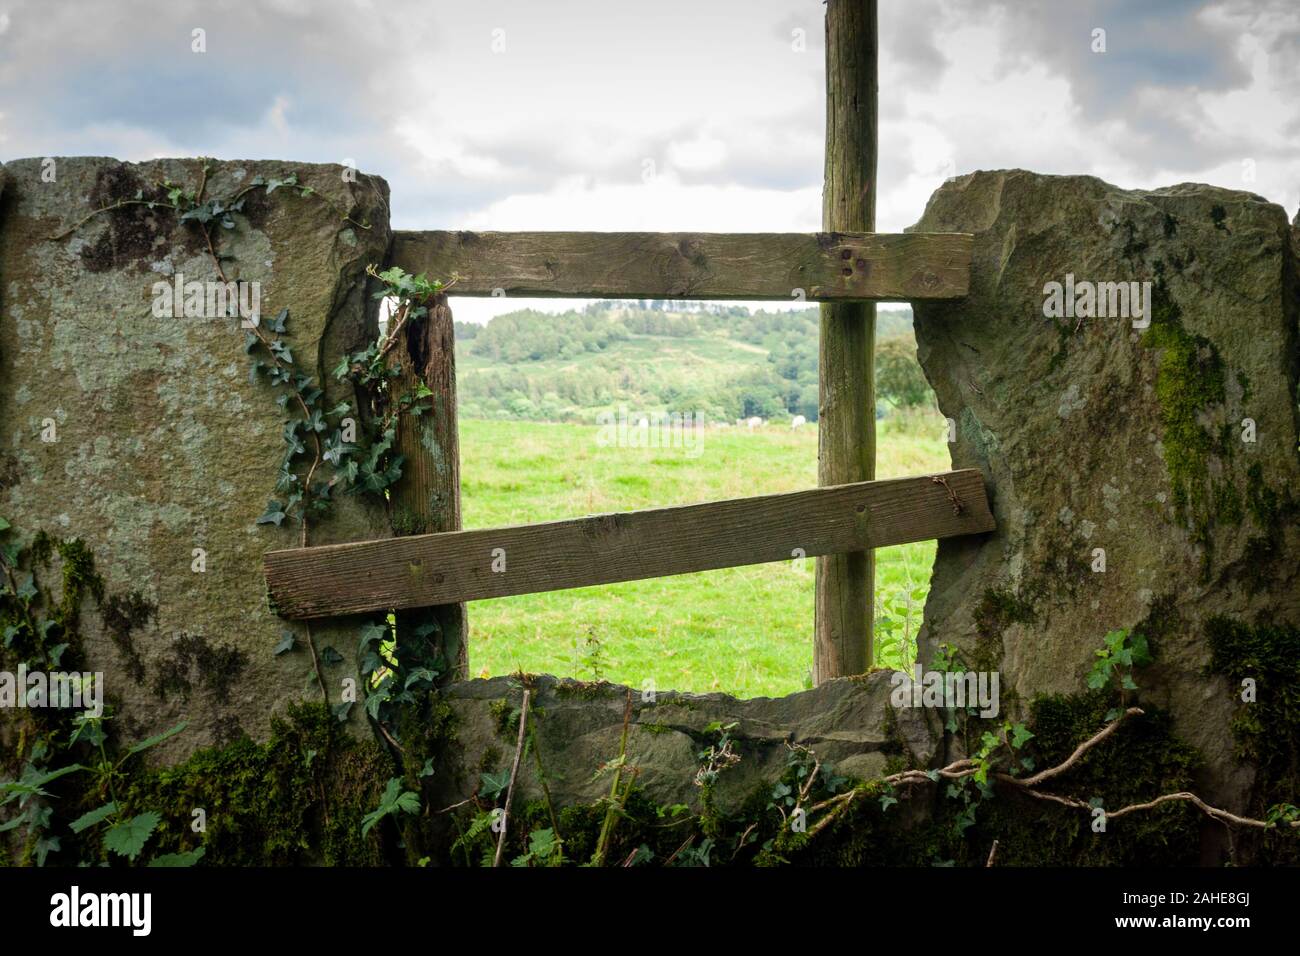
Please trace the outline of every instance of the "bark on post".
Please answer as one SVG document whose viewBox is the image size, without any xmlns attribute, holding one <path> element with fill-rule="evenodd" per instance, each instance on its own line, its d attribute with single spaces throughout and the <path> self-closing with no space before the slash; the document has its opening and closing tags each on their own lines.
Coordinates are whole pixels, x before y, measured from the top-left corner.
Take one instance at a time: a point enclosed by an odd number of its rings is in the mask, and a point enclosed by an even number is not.
<svg viewBox="0 0 1300 956">
<path fill-rule="evenodd" d="M 430 305 L 427 317 L 408 323 L 389 359 L 397 372 L 389 393 L 396 398 L 417 394 L 422 384 L 433 394 L 419 402 L 429 410 L 418 415 L 408 410 L 399 416 L 394 450 L 405 457 L 401 478 L 391 487 L 390 514 L 395 535 L 408 535 L 461 530 L 458 435 L 453 317 L 445 295 L 438 295 Z M 399 611 L 397 615 L 399 640 L 424 624 L 436 623 L 441 637 L 441 649 L 450 667 L 443 682 L 468 678 L 467 619 L 464 603 Z"/>
<path fill-rule="evenodd" d="M 877 0 L 828 0 L 826 15 L 826 110 L 823 230 L 869 232 L 874 231 L 877 152 Z M 821 305 L 819 397 L 819 485 L 832 485 L 875 478 L 874 303 L 837 303 Z M 872 643 L 874 563 L 871 551 L 819 557 L 816 568 L 814 682 L 866 672 L 872 662 Z M 864 267 L 850 254 L 844 258 L 843 270 Z"/>
</svg>

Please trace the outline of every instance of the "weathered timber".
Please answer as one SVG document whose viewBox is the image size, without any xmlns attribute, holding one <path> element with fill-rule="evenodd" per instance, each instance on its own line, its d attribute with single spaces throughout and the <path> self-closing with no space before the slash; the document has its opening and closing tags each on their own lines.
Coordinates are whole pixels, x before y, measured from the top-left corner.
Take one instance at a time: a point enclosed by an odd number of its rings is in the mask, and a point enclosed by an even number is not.
<svg viewBox="0 0 1300 956">
<path fill-rule="evenodd" d="M 826 177 L 822 189 L 822 225 L 827 229 L 875 230 L 876 204 L 876 0 L 829 0 L 826 10 Z M 870 481 L 876 472 L 876 404 L 875 361 L 876 307 L 869 302 L 823 303 L 819 342 L 818 485 L 839 485 L 854 481 Z M 821 557 L 816 565 L 813 655 L 814 682 L 865 673 L 872 663 L 871 630 L 875 569 L 871 551 Z"/>
<path fill-rule="evenodd" d="M 994 526 L 980 471 L 972 469 L 935 475 L 869 482 L 788 493 L 510 527 L 455 532 L 270 552 L 263 559 L 273 608 L 287 618 L 311 618 L 454 603 L 787 560 L 799 553 L 813 557 L 923 540 L 992 531 Z"/>
<path fill-rule="evenodd" d="M 829 0 L 826 9 L 826 131 L 822 226 L 828 230 L 869 231 L 874 230 L 877 156 L 877 0 Z M 819 339 L 819 485 L 831 486 L 873 479 L 875 472 L 874 303 L 822 303 Z M 874 563 L 870 551 L 824 556 L 816 565 L 814 615 L 814 682 L 866 672 L 873 663 L 872 640 Z"/>
<path fill-rule="evenodd" d="M 389 509 L 394 533 L 400 536 L 456 531 L 461 527 L 457 406 L 453 317 L 445 295 L 437 295 L 428 305 L 428 315 L 405 321 L 387 360 L 394 375 L 389 388 L 391 395 L 401 397 L 418 395 L 422 385 L 431 393 L 398 414 L 394 451 L 405 458 L 401 476 L 390 490 Z M 406 609 L 397 614 L 398 653 L 426 624 L 436 626 L 431 637 L 448 666 L 443 682 L 468 678 L 467 621 L 464 603 L 451 604 Z M 399 314 L 390 321 L 404 321 Z"/>
<path fill-rule="evenodd" d="M 814 233 L 659 233 L 396 231 L 390 261 L 410 272 L 445 280 L 457 275 L 453 295 L 484 296 L 789 300 L 803 298 L 813 301 L 956 299 L 968 293 L 971 239 L 965 234 L 875 234 L 868 231 Z"/>
</svg>

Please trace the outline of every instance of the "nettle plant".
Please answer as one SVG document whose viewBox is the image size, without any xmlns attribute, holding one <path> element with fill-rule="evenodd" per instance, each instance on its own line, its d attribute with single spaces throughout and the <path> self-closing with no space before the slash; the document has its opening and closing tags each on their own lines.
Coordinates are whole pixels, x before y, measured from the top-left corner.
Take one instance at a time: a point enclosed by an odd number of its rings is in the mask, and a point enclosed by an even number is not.
<svg viewBox="0 0 1300 956">
<path fill-rule="evenodd" d="M 0 816 L 9 816 L 0 825 L 0 833 L 20 832 L 24 840 L 19 860 L 44 866 L 51 853 L 67 852 L 62 840 L 96 827 L 103 861 L 117 856 L 136 863 L 163 817 L 154 811 L 130 814 L 117 799 L 117 790 L 135 764 L 135 757 L 185 730 L 185 723 L 123 749 L 115 748 L 106 729 L 112 713 L 106 706 L 77 712 L 61 699 L 28 711 L 29 724 L 19 729 L 16 753 L 23 761 L 15 779 L 0 780 Z M 58 543 L 40 533 L 26 547 L 8 521 L 0 516 L 0 659 L 31 671 L 57 671 L 67 660 L 80 658 L 79 621 L 83 597 L 102 604 L 105 589 L 83 544 L 77 538 Z M 57 814 L 60 799 L 66 801 L 75 795 L 55 783 L 76 774 L 87 780 L 83 787 L 84 800 L 106 802 L 69 823 Z M 62 592 L 56 601 L 39 573 L 56 550 L 61 562 Z M 159 855 L 150 860 L 149 866 L 190 866 L 205 854 L 201 848 L 188 853 Z M 78 681 L 77 699 L 90 699 L 90 683 L 103 681 L 102 674 L 74 673 L 61 676 Z M 28 687 L 18 686 L 15 693 L 28 695 Z"/>
</svg>

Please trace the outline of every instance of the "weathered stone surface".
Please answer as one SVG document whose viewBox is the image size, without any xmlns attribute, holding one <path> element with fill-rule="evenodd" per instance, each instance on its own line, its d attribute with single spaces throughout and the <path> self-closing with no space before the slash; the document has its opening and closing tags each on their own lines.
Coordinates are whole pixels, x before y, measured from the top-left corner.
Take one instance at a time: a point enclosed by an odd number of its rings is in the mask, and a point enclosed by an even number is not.
<svg viewBox="0 0 1300 956">
<path fill-rule="evenodd" d="M 945 414 L 959 423 L 953 467 L 980 467 L 988 474 L 998 530 L 988 537 L 941 541 L 921 639 L 923 661 L 944 641 L 959 646 L 974 662 L 1001 669 L 1003 694 L 1015 690 L 1021 707 L 1035 694 L 1080 691 L 1105 633 L 1122 627 L 1150 636 L 1157 661 L 1138 675 L 1141 701 L 1171 709 L 1178 734 L 1207 760 L 1200 793 L 1211 801 L 1239 811 L 1248 803 L 1255 772 L 1235 759 L 1229 722 L 1240 705 L 1239 688 L 1203 671 L 1209 659 L 1205 622 L 1217 614 L 1244 622 L 1300 622 L 1300 542 L 1293 493 L 1297 485 L 1297 284 L 1290 225 L 1283 210 L 1251 194 L 1198 185 L 1127 192 L 1090 177 L 1057 177 L 1008 171 L 976 173 L 951 181 L 937 190 L 915 230 L 975 233 L 971 291 L 964 301 L 915 305 L 919 356 Z M 1044 283 L 1064 281 L 1068 272 L 1078 281 L 1156 281 L 1154 323 L 1144 331 L 1122 318 L 1045 318 Z M 1256 422 L 1257 442 L 1242 442 L 1244 418 Z M 1105 573 L 1092 570 L 1096 548 L 1105 548 Z"/>
<path fill-rule="evenodd" d="M 87 601 L 81 620 L 89 668 L 103 671 L 123 741 L 129 742 L 188 718 L 191 727 L 157 756 L 172 759 L 205 744 L 226 742 L 242 730 L 263 738 L 271 715 L 289 700 L 320 695 L 303 679 L 311 664 L 305 650 L 272 656 L 284 624 L 268 610 L 260 568 L 263 551 L 297 544 L 299 527 L 255 525 L 273 491 L 283 451 L 283 414 L 267 382 L 250 383 L 243 334 L 236 319 L 154 318 L 153 284 L 181 272 L 188 281 L 218 278 L 201 231 L 169 210 L 135 205 L 94 216 L 63 238 L 51 240 L 90 213 L 118 201 L 157 196 L 163 178 L 196 190 L 203 174 L 200 160 L 160 160 L 135 165 L 104 158 L 57 159 L 55 182 L 43 181 L 40 159 L 7 164 L 0 222 L 0 511 L 26 539 L 42 529 L 60 538 L 81 537 L 96 559 L 108 597 L 137 593 L 157 610 L 140 618 L 122 649 L 107 635 L 101 608 Z M 386 183 L 366 175 L 348 183 L 337 166 L 232 161 L 212 163 L 205 196 L 226 197 L 255 177 L 278 178 L 293 172 L 318 195 L 253 190 L 233 230 L 218 230 L 228 278 L 260 282 L 263 315 L 290 308 L 288 338 L 300 368 L 318 378 L 335 402 L 345 396 L 330 374 L 342 349 L 357 349 L 378 333 L 373 307 L 365 295 L 365 265 L 382 262 L 389 240 Z M 383 511 L 348 496 L 312 528 L 312 543 L 381 536 L 389 530 Z M 319 647 L 337 642 L 345 663 L 325 668 L 337 703 L 342 678 L 355 675 L 355 631 L 340 623 L 315 629 Z M 51 418 L 57 427 L 57 442 L 41 441 L 42 423 Z M 206 550 L 206 573 L 191 571 L 195 548 Z M 45 577 L 57 582 L 57 563 Z"/>
<path fill-rule="evenodd" d="M 652 800 L 665 805 L 684 804 L 698 809 L 699 788 L 694 785 L 701 752 L 719 739 L 709 725 L 738 723 L 731 733 L 741 760 L 719 775 L 715 792 L 718 809 L 733 811 L 760 786 L 777 780 L 786 769 L 790 752 L 785 743 L 803 744 L 845 776 L 867 780 L 881 775 L 891 753 L 918 766 L 932 766 L 942 731 L 932 710 L 890 707 L 890 673 L 875 672 L 863 678 L 835 680 L 787 697 L 739 700 L 720 694 L 696 695 L 659 691 L 653 701 L 643 701 L 641 691 L 631 691 L 633 704 L 628 743 L 628 762 L 639 768 L 638 784 Z M 535 732 L 553 801 L 558 805 L 591 803 L 608 794 L 610 778 L 594 776 L 602 765 L 618 756 L 628 689 L 612 684 L 588 684 L 542 676 L 534 678 Z M 522 691 L 511 677 L 452 684 L 446 697 L 456 716 L 456 744 L 450 750 L 462 764 L 438 775 L 438 799 L 446 806 L 467 798 L 478 784 L 480 771 L 510 770 L 516 745 L 517 723 L 510 727 L 508 714 L 520 704 Z M 542 797 L 532 762 L 522 766 L 516 799 L 529 800 Z"/>
</svg>

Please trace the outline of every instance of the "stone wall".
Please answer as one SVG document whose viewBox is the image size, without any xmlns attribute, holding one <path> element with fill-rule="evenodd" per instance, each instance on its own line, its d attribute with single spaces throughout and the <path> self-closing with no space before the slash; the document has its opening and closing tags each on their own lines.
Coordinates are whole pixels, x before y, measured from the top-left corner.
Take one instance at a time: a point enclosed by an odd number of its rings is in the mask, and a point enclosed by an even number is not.
<svg viewBox="0 0 1300 956">
<path fill-rule="evenodd" d="M 700 793 L 695 781 L 702 751 L 718 741 L 720 728 L 729 727 L 738 762 L 718 776 L 716 803 L 720 812 L 735 813 L 745 800 L 783 776 L 792 756 L 788 744 L 807 747 L 836 772 L 856 780 L 884 776 L 888 764 L 931 767 L 941 755 L 941 722 L 934 710 L 890 708 L 891 674 L 882 670 L 863 677 L 828 681 L 817 688 L 779 698 L 736 699 L 723 694 L 647 693 L 612 684 L 538 678 L 533 693 L 535 745 L 542 754 L 551 799 L 559 806 L 595 803 L 607 793 L 611 781 L 595 771 L 619 756 L 626 709 L 631 700 L 626 751 L 630 765 L 638 767 L 637 785 L 658 805 L 697 805 Z M 508 769 L 515 749 L 522 690 L 513 678 L 501 677 L 453 684 L 445 695 L 454 719 L 456 745 L 435 786 L 440 806 L 466 800 L 480 785 L 480 771 Z M 519 800 L 542 799 L 537 769 L 531 762 L 521 766 Z"/>
<path fill-rule="evenodd" d="M 1190 184 L 1145 192 L 1120 190 L 1095 179 L 1006 171 L 953 179 L 935 194 L 916 230 L 975 234 L 971 292 L 964 300 L 916 305 L 919 357 L 955 430 L 952 465 L 984 470 L 999 528 L 994 534 L 941 541 L 921 637 L 923 666 L 947 643 L 970 668 L 1001 673 L 1001 719 L 1026 720 L 1043 695 L 1079 695 L 1105 634 L 1119 628 L 1148 637 L 1154 655 L 1130 701 L 1170 713 L 1175 735 L 1201 755 L 1196 788 L 1211 803 L 1259 816 L 1270 784 L 1259 760 L 1242 760 L 1241 730 L 1253 719 L 1239 682 L 1258 662 L 1260 699 L 1278 701 L 1277 669 L 1238 652 L 1230 668 L 1215 650 L 1225 634 L 1293 643 L 1300 618 L 1300 533 L 1297 529 L 1300 236 L 1279 208 L 1249 194 Z M 82 602 L 79 631 L 85 669 L 104 671 L 124 744 L 189 719 L 189 729 L 153 755 L 164 763 L 247 734 L 266 741 L 272 716 L 294 699 L 317 699 L 299 625 L 282 623 L 267 606 L 261 554 L 300 543 L 297 525 L 258 525 L 283 454 L 282 413 L 265 383 L 251 383 L 238 320 L 154 316 L 155 282 L 217 277 L 202 231 L 146 201 L 166 194 L 163 180 L 225 196 L 254 180 L 297 175 L 297 188 L 253 191 L 219 244 L 228 277 L 260 283 L 262 316 L 290 309 L 289 339 L 302 364 L 339 400 L 330 370 L 377 334 L 364 268 L 383 261 L 390 241 L 386 184 L 330 166 L 253 162 L 160 161 L 136 165 L 103 159 L 10 162 L 0 174 L 0 513 L 23 540 L 83 541 L 104 586 Z M 866 780 L 904 766 L 935 768 L 965 754 L 934 711 L 891 706 L 892 675 L 878 672 L 775 700 L 632 691 L 626 752 L 653 804 L 698 806 L 701 755 L 726 727 L 740 761 L 721 772 L 713 792 L 717 812 L 735 811 L 790 771 L 791 745 L 805 746 L 843 775 Z M 449 686 L 405 748 L 366 752 L 423 793 L 425 808 L 459 805 L 510 768 L 521 686 L 499 677 Z M 535 745 L 547 769 L 524 762 L 519 802 L 536 804 L 545 778 L 555 805 L 591 807 L 608 791 L 597 770 L 621 750 L 627 688 L 534 678 Z M 1072 282 L 1151 282 L 1151 308 L 1142 316 L 1046 316 L 1045 285 Z M 313 532 L 312 544 L 389 535 L 383 510 L 347 496 Z M 333 701 L 356 670 L 356 620 L 314 627 Z M 61 558 L 55 546 L 41 576 L 58 602 Z M 411 744 L 423 736 L 438 743 L 436 771 Z M 13 716 L 0 713 L 0 751 L 15 745 Z M 299 651 L 272 653 L 285 630 L 298 634 Z M 937 787 L 915 801 L 936 808 L 944 799 Z M 861 801 L 879 818 L 889 802 Z M 370 735 L 356 707 L 352 729 Z"/>
<path fill-rule="evenodd" d="M 188 718 L 190 726 L 158 756 L 175 759 L 202 745 L 228 743 L 243 731 L 264 740 L 271 715 L 291 699 L 319 699 L 305 651 L 273 655 L 283 630 L 303 631 L 280 620 L 268 609 L 260 567 L 263 551 L 297 544 L 299 526 L 255 524 L 272 495 L 283 451 L 283 413 L 265 379 L 252 383 L 239 319 L 154 317 L 155 282 L 218 278 L 201 229 L 141 200 L 167 199 L 163 179 L 209 197 L 230 196 L 255 179 L 296 178 L 300 188 L 250 191 L 231 229 L 216 229 L 227 278 L 260 283 L 262 317 L 290 309 L 288 337 L 300 367 L 326 387 L 331 401 L 344 397 L 330 375 L 342 350 L 358 350 L 377 334 L 373 305 L 365 297 L 366 264 L 383 262 L 390 239 L 385 182 L 334 166 L 271 162 L 214 162 L 205 177 L 201 160 L 163 160 L 131 165 L 106 158 L 13 161 L 5 166 L 0 214 L 0 513 L 27 542 L 39 532 L 84 542 L 104 583 L 102 600 L 87 599 L 80 615 L 85 669 L 104 672 L 120 740 L 129 743 Z M 313 530 L 312 544 L 389 534 L 385 514 L 351 496 Z M 315 630 L 318 648 L 337 643 L 345 663 L 326 668 L 333 701 L 338 703 L 342 678 L 355 674 L 355 632 L 345 621 Z M 58 553 L 43 577 L 58 593 Z"/>
<path fill-rule="evenodd" d="M 1210 667 L 1214 634 L 1230 627 L 1275 628 L 1300 624 L 1300 531 L 1297 527 L 1298 292 L 1295 247 L 1284 210 L 1248 193 L 1190 184 L 1149 191 L 1122 190 L 1090 177 L 1051 177 L 1020 171 L 980 172 L 950 181 L 933 196 L 915 230 L 975 233 L 970 296 L 957 302 L 916 304 L 919 356 L 945 414 L 957 423 L 953 467 L 980 467 L 987 474 L 999 530 L 988 538 L 941 541 L 921 639 L 924 660 L 942 643 L 953 643 L 981 666 L 999 668 L 1022 713 L 1035 695 L 1079 692 L 1106 633 L 1120 628 L 1148 636 L 1156 661 L 1137 676 L 1139 703 L 1171 710 L 1176 732 L 1206 760 L 1198 784 L 1204 798 L 1237 811 L 1257 810 L 1255 766 L 1237 758 L 1232 721 L 1243 713 L 1242 686 Z M 1151 280 L 1154 304 L 1150 328 L 1135 328 L 1128 318 L 1045 317 L 1045 284 L 1067 277 L 1095 282 Z M 1290 693 L 1259 670 L 1259 695 Z"/>
</svg>

